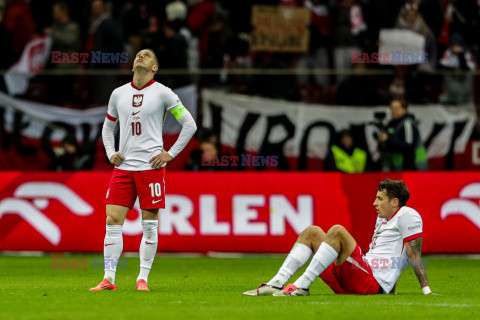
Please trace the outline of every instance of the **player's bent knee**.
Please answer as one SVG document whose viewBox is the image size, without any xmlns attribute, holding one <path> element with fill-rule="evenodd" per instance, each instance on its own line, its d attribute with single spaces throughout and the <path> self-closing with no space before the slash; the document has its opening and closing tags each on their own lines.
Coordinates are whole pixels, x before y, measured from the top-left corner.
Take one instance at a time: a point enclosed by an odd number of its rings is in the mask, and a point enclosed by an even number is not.
<svg viewBox="0 0 480 320">
<path fill-rule="evenodd" d="M 324 232 L 320 227 L 313 225 L 308 227 L 301 233 L 300 237 L 306 239 L 313 240 L 311 239 L 323 238 L 325 233 Z"/>
<path fill-rule="evenodd" d="M 309 227 L 309 233 L 314 236 L 319 236 L 325 233 L 323 231 L 320 227 L 313 225 Z"/>
<path fill-rule="evenodd" d="M 327 235 L 333 237 L 337 237 L 342 235 L 346 232 L 346 228 L 341 225 L 334 225 L 328 230 Z"/>
<path fill-rule="evenodd" d="M 320 228 L 319 227 L 311 225 L 304 229 L 304 230 L 301 234 L 301 235 L 306 236 L 310 235 L 310 234 L 314 233 L 316 228 Z"/>
</svg>

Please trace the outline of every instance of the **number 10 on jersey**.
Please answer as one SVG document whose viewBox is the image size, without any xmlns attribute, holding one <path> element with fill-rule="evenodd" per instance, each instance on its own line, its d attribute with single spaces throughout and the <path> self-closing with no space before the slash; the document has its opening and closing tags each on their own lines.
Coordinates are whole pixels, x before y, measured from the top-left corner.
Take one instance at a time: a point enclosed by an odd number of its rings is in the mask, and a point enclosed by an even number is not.
<svg viewBox="0 0 480 320">
<path fill-rule="evenodd" d="M 131 128 L 132 134 L 133 136 L 137 135 L 137 136 L 142 134 L 141 126 L 141 122 L 131 122 Z"/>
</svg>

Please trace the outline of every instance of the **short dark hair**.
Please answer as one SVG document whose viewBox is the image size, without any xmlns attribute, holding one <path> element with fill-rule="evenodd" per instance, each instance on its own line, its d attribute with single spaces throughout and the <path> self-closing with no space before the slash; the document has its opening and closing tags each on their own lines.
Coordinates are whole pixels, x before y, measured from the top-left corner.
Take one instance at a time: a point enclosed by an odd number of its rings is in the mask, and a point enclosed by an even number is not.
<svg viewBox="0 0 480 320">
<path fill-rule="evenodd" d="M 406 185 L 403 181 L 399 180 L 391 180 L 387 178 L 378 185 L 378 191 L 384 192 L 390 199 L 396 198 L 399 199 L 400 207 L 405 205 L 409 199 L 410 193 Z"/>
<path fill-rule="evenodd" d="M 402 98 L 396 98 L 392 100 L 391 100 L 390 104 L 391 103 L 395 101 L 399 102 L 401 104 L 402 108 L 405 108 L 403 109 L 408 110 L 408 104 L 406 100 Z"/>
</svg>

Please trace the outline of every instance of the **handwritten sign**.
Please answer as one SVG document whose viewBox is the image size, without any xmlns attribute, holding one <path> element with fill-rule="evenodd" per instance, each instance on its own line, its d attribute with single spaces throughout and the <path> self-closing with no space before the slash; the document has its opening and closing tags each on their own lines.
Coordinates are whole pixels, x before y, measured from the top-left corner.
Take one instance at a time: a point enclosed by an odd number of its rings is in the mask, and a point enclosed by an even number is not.
<svg viewBox="0 0 480 320">
<path fill-rule="evenodd" d="M 252 23 L 254 30 L 251 35 L 250 48 L 254 51 L 265 51 L 288 52 L 302 53 L 308 51 L 310 36 L 310 32 L 308 28 L 310 21 L 310 10 L 305 8 L 296 8 L 276 6 L 254 5 L 252 8 Z"/>
</svg>

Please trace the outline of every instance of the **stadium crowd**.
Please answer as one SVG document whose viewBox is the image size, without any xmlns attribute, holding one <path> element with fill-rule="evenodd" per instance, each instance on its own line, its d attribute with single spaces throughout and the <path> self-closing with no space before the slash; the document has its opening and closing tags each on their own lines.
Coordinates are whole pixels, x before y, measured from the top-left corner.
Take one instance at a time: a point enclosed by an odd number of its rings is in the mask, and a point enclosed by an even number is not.
<svg viewBox="0 0 480 320">
<path fill-rule="evenodd" d="M 235 92 L 260 95 L 297 101 L 352 105 L 386 105 L 391 97 L 405 97 L 410 103 L 432 103 L 439 102 L 452 105 L 474 101 L 473 75 L 465 74 L 444 76 L 433 71 L 442 69 L 474 70 L 479 56 L 480 9 L 478 3 L 472 0 L 396 0 L 392 1 L 372 0 L 249 0 L 242 1 L 212 0 L 159 1 L 149 0 L 136 1 L 122 0 L 106 1 L 0 0 L 0 31 L 2 42 L 7 44 L 1 52 L 0 69 L 7 69 L 19 58 L 26 43 L 35 36 L 49 33 L 53 38 L 53 49 L 69 53 L 96 50 L 104 52 L 127 52 L 130 62 L 136 51 L 144 47 L 152 48 L 158 55 L 161 69 L 182 69 L 186 72 L 159 76 L 158 80 L 170 87 L 180 87 L 194 81 L 189 72 L 198 68 L 250 68 L 299 70 L 299 74 L 271 75 L 229 75 L 225 73 L 203 75 L 197 82 L 203 86 L 227 88 Z M 308 8 L 311 14 L 309 51 L 303 54 L 268 52 L 254 52 L 249 49 L 249 35 L 252 30 L 251 9 L 254 4 L 260 4 Z M 408 29 L 424 36 L 426 41 L 425 50 L 428 54 L 428 63 L 405 66 L 397 66 L 374 64 L 352 64 L 352 50 L 370 54 L 378 51 L 380 30 L 386 28 Z M 50 94 L 43 99 L 71 102 L 82 100 L 79 87 L 86 86 L 85 79 L 72 78 L 68 81 L 50 80 L 50 87 L 65 86 L 60 96 Z M 88 106 L 88 98 L 99 104 L 105 103 L 105 92 L 115 87 L 118 77 L 97 77 L 94 82 L 98 92 L 85 99 Z M 48 66 L 54 69 L 97 68 L 130 68 L 131 64 L 60 64 Z M 355 69 L 351 74 L 301 73 L 311 68 L 330 69 Z M 391 70 L 387 75 L 366 76 L 362 73 L 366 69 Z M 70 81 L 76 85 L 66 88 Z"/>
</svg>

